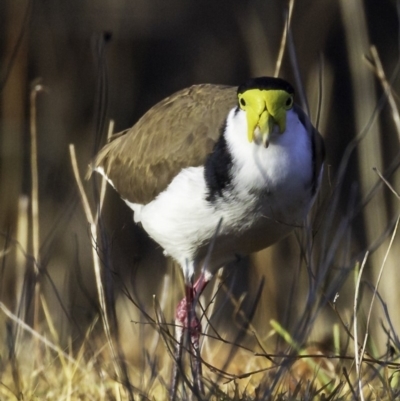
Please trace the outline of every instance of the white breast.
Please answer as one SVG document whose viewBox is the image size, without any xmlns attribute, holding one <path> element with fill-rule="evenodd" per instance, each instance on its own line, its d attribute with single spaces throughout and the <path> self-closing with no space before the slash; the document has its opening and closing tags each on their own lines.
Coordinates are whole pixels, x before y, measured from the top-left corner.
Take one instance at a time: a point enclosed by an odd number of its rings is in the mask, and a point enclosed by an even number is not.
<svg viewBox="0 0 400 401">
<path fill-rule="evenodd" d="M 165 191 L 158 195 L 156 199 L 141 208 L 139 217 L 143 227 L 153 239 L 161 245 L 166 252 L 180 263 L 182 267 L 188 267 L 185 276 L 189 277 L 193 272 L 194 259 L 198 246 L 212 236 L 221 217 L 205 199 L 207 190 L 204 178 L 204 167 L 192 167 L 183 170 L 174 179 Z"/>
<path fill-rule="evenodd" d="M 236 171 L 234 175 L 237 184 L 247 190 L 263 189 L 276 190 L 290 193 L 297 192 L 297 189 L 311 182 L 312 174 L 312 155 L 310 137 L 295 113 L 291 109 L 287 113 L 287 121 L 286 130 L 282 135 L 275 131 L 270 138 L 270 144 L 268 148 L 263 147 L 255 142 L 249 143 L 247 137 L 242 134 L 247 131 L 246 113 L 240 112 L 235 115 L 232 109 L 230 116 L 226 136 L 235 161 Z"/>
<path fill-rule="evenodd" d="M 186 278 L 193 273 L 194 265 L 201 262 L 207 251 L 209 242 L 215 231 L 219 221 L 223 219 L 219 238 L 215 244 L 213 263 L 211 269 L 215 269 L 235 257 L 236 253 L 249 253 L 266 247 L 280 239 L 301 223 L 309 208 L 311 197 L 312 162 L 311 147 L 309 136 L 295 114 L 289 110 L 287 114 L 287 129 L 284 134 L 275 134 L 271 136 L 269 148 L 265 148 L 255 143 L 249 143 L 245 134 L 247 130 L 244 112 L 235 113 L 233 109 L 229 116 L 225 135 L 233 157 L 233 190 L 227 196 L 213 204 L 206 200 L 207 194 L 203 167 L 189 168 L 182 170 L 163 193 L 150 203 L 141 208 L 133 207 L 140 216 L 135 216 L 135 220 L 140 220 L 145 230 L 173 257 L 184 267 Z"/>
</svg>

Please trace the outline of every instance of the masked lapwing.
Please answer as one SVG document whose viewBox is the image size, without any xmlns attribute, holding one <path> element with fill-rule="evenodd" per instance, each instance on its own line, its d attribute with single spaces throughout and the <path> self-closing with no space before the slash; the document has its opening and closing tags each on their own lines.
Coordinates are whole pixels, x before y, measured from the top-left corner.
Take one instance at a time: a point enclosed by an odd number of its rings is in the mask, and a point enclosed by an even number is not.
<svg viewBox="0 0 400 401">
<path fill-rule="evenodd" d="M 113 137 L 98 154 L 90 168 L 104 175 L 134 213 L 134 219 L 182 268 L 186 286 L 186 296 L 178 305 L 176 312 L 177 339 L 182 340 L 185 327 L 189 329 L 192 347 L 198 352 L 201 325 L 193 310 L 193 304 L 217 270 L 241 255 L 246 255 L 268 247 L 288 235 L 294 228 L 302 226 L 318 190 L 322 172 L 324 149 L 322 138 L 305 113 L 294 102 L 294 88 L 281 78 L 262 77 L 249 80 L 238 88 L 207 84 L 194 86 L 180 91 L 156 104 L 130 129 Z"/>
</svg>

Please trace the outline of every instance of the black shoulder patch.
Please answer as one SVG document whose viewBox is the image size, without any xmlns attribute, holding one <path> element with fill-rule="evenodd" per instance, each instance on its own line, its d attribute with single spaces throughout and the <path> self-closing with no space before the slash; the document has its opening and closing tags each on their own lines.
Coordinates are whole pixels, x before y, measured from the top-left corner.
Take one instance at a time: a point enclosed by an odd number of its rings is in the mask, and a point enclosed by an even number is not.
<svg viewBox="0 0 400 401">
<path fill-rule="evenodd" d="M 227 144 L 224 134 L 226 127 L 226 121 L 220 131 L 221 133 L 219 138 L 214 147 L 213 151 L 207 157 L 204 169 L 204 173 L 208 194 L 206 200 L 210 202 L 215 202 L 217 198 L 223 196 L 223 190 L 228 187 L 232 180 L 231 173 L 232 163 L 232 157 Z"/>
</svg>

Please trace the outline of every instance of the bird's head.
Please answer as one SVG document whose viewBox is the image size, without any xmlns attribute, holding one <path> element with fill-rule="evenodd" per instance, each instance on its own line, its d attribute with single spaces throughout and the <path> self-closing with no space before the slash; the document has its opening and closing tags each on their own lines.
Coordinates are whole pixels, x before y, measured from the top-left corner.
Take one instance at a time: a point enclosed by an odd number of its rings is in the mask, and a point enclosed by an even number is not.
<svg viewBox="0 0 400 401">
<path fill-rule="evenodd" d="M 251 79 L 238 88 L 238 107 L 246 113 L 248 138 L 249 142 L 254 141 L 256 131 L 266 148 L 269 144 L 270 136 L 274 130 L 275 126 L 282 135 L 286 128 L 286 114 L 293 106 L 294 89 L 290 84 L 281 78 L 263 77 Z"/>
</svg>

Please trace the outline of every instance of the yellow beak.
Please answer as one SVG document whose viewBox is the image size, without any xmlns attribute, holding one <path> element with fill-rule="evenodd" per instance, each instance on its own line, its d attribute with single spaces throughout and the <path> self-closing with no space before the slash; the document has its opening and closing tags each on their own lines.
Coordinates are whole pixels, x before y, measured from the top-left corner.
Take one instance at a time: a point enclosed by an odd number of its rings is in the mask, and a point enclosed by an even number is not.
<svg viewBox="0 0 400 401">
<path fill-rule="evenodd" d="M 248 141 L 250 142 L 254 141 L 254 135 L 256 128 L 258 128 L 262 139 L 263 146 L 268 147 L 269 143 L 269 138 L 276 124 L 279 128 L 280 133 L 284 133 L 286 126 L 286 110 L 283 106 L 282 100 L 287 98 L 287 93 L 281 90 L 268 90 L 251 89 L 242 94 L 241 98 L 244 98 L 246 106 L 242 107 L 246 112 Z"/>
</svg>

